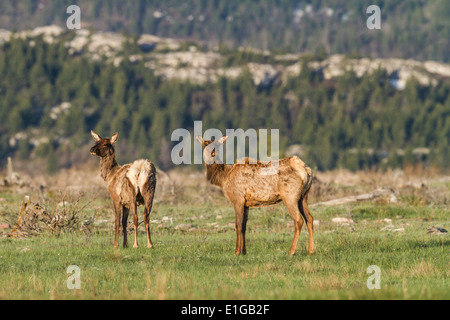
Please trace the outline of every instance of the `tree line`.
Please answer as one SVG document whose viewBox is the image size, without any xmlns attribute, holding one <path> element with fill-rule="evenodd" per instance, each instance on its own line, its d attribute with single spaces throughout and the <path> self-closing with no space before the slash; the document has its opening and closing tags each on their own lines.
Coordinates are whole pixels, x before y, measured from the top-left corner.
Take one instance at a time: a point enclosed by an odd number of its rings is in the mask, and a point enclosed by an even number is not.
<svg viewBox="0 0 450 320">
<path fill-rule="evenodd" d="M 139 157 L 149 157 L 165 170 L 174 167 L 169 156 L 175 143 L 171 141 L 171 133 L 178 128 L 193 129 L 194 121 L 202 120 L 204 129 L 216 128 L 224 132 L 229 128 L 280 129 L 280 149 L 283 156 L 290 145 L 297 144 L 301 146 L 301 156 L 312 167 L 320 170 L 347 168 L 352 170 L 401 166 L 417 163 L 448 168 L 450 156 L 450 80 L 442 79 L 437 86 L 421 86 L 416 80 L 410 80 L 403 91 L 396 90 L 390 83 L 390 75 L 383 70 L 358 78 L 352 71 L 334 80 L 325 80 L 321 72 L 309 69 L 305 61 L 300 75 L 265 87 L 255 86 L 250 73 L 246 72 L 236 79 L 222 78 L 217 83 L 193 84 L 188 81 L 164 80 L 154 74 L 141 62 L 131 63 L 126 59 L 117 67 L 104 61 L 93 62 L 81 55 L 75 57 L 69 56 L 62 40 L 49 45 L 38 36 L 31 47 L 27 40 L 15 39 L 0 46 L 0 157 L 3 162 L 11 154 L 26 159 L 37 157 L 46 158 L 50 171 L 56 170 L 58 165 L 70 166 L 85 145 L 90 142 L 90 129 L 106 136 L 118 131 L 121 163 Z M 58 152 L 73 155 L 65 160 L 54 155 Z M 60 107 L 65 101 L 71 105 L 65 109 Z M 13 137 L 17 143 L 10 143 Z"/>
</svg>

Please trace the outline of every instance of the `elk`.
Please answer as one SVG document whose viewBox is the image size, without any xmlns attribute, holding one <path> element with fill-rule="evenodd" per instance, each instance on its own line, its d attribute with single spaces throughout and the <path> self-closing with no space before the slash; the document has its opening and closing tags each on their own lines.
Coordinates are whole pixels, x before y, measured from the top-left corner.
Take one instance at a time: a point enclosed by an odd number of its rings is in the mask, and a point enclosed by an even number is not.
<svg viewBox="0 0 450 320">
<path fill-rule="evenodd" d="M 313 254 L 313 219 L 307 204 L 308 193 L 312 183 L 312 170 L 301 160 L 295 156 L 270 162 L 251 161 L 248 157 L 241 163 L 230 165 L 223 164 L 216 154 L 216 150 L 225 142 L 228 136 L 224 136 L 216 141 L 212 140 L 205 141 L 201 136 L 195 136 L 204 148 L 203 154 L 205 161 L 207 180 L 222 189 L 226 197 L 234 206 L 236 222 L 235 222 L 237 237 L 235 255 L 246 254 L 246 230 L 249 208 L 273 205 L 283 201 L 286 206 L 291 217 L 294 221 L 294 238 L 289 251 L 290 256 L 295 254 L 298 238 L 303 225 L 303 218 L 306 222 L 309 234 L 308 249 L 308 254 Z M 261 174 L 261 170 L 279 168 L 272 174 Z"/>
<path fill-rule="evenodd" d="M 115 133 L 111 138 L 102 138 L 92 130 L 91 134 L 96 143 L 90 150 L 90 154 L 100 157 L 101 171 L 101 176 L 107 185 L 115 210 L 115 234 L 114 247 L 118 247 L 120 220 L 122 217 L 123 239 L 123 247 L 128 247 L 127 234 L 127 222 L 130 209 L 133 211 L 134 233 L 134 248 L 138 248 L 137 237 L 138 220 L 137 209 L 138 205 L 144 205 L 144 221 L 147 237 L 147 247 L 152 248 L 153 246 L 150 233 L 149 218 L 152 207 L 156 183 L 156 169 L 151 161 L 143 159 L 134 161 L 133 163 L 127 164 L 121 166 L 116 162 L 114 144 L 117 140 L 119 133 Z"/>
</svg>

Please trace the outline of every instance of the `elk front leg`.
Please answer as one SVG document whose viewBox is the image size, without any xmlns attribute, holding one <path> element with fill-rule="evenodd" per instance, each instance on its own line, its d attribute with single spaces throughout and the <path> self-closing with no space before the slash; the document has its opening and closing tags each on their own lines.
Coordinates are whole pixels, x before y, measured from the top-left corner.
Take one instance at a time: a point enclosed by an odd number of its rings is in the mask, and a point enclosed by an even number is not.
<svg viewBox="0 0 450 320">
<path fill-rule="evenodd" d="M 123 246 L 124 248 L 128 247 L 127 234 L 127 223 L 129 212 L 129 208 L 126 208 L 124 205 L 122 208 L 122 226 L 124 239 L 123 240 Z"/>
<path fill-rule="evenodd" d="M 235 208 L 236 224 L 235 222 L 237 237 L 236 244 L 235 255 L 238 255 L 243 254 L 244 248 L 244 236 L 243 229 L 244 215 L 245 209 L 244 204 L 235 204 Z"/>
<path fill-rule="evenodd" d="M 282 199 L 285 204 L 292 219 L 293 219 L 294 223 L 295 230 L 294 231 L 294 237 L 289 251 L 289 255 L 294 255 L 296 250 L 297 245 L 299 236 L 303 225 L 303 221 L 301 217 L 298 205 L 298 201 L 296 199 L 292 198 L 290 199 Z"/>
<path fill-rule="evenodd" d="M 119 203 L 114 203 L 115 215 L 115 234 L 114 247 L 118 248 L 117 247 L 119 246 L 118 242 L 119 236 L 120 220 L 122 213 L 122 205 Z"/>
</svg>

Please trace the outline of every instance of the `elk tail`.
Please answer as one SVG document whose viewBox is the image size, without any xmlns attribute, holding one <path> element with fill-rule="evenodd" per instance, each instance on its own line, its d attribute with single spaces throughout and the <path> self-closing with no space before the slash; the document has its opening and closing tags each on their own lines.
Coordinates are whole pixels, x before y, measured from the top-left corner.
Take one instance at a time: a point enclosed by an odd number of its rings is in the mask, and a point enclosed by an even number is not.
<svg viewBox="0 0 450 320">
<path fill-rule="evenodd" d="M 305 214 L 303 207 L 303 201 L 305 196 L 306 196 L 310 189 L 312 184 L 313 178 L 313 174 L 312 170 L 308 167 L 305 167 L 305 170 L 307 174 L 307 180 L 303 188 L 300 200 L 299 199 L 298 206 L 299 210 L 305 221 L 306 222 L 308 222 L 308 220 Z"/>
<path fill-rule="evenodd" d="M 302 193 L 301 199 L 305 198 L 304 197 L 310 189 L 310 188 L 312 184 L 313 178 L 313 174 L 312 170 L 308 167 L 305 167 L 305 169 L 307 173 L 307 180 L 303 188 Z"/>
</svg>

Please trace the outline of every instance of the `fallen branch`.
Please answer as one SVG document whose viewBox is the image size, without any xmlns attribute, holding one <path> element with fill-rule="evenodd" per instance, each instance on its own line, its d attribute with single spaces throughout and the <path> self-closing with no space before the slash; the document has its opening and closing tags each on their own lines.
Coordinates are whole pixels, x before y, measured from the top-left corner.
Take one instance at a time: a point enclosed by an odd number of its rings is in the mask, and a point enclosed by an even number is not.
<svg viewBox="0 0 450 320">
<path fill-rule="evenodd" d="M 394 191 L 390 189 L 379 189 L 372 192 L 359 195 L 355 196 L 350 196 L 338 199 L 331 200 L 329 201 L 312 204 L 311 207 L 320 205 L 329 206 L 333 206 L 346 204 L 351 203 L 367 201 L 371 201 L 383 198 L 387 199 L 389 203 L 396 203 L 398 200 L 396 196 Z"/>
</svg>

